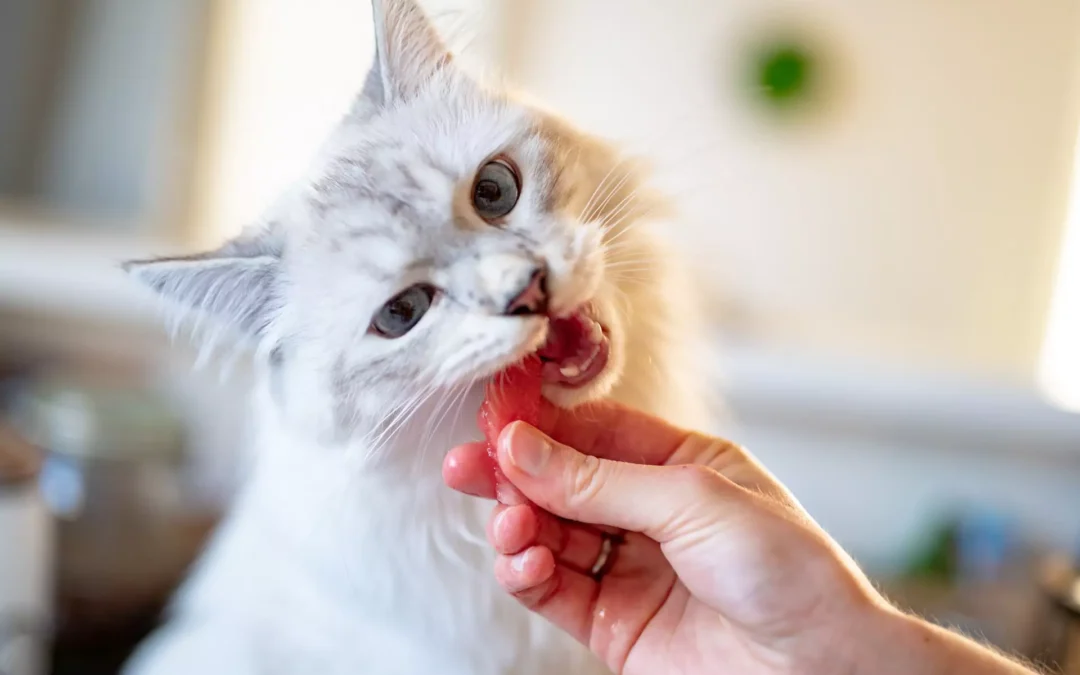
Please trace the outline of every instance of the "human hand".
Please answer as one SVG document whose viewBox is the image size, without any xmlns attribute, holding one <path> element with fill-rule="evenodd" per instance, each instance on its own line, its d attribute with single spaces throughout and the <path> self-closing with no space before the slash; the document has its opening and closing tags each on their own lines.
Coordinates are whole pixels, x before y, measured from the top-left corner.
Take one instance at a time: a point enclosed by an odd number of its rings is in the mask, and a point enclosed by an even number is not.
<svg viewBox="0 0 1080 675">
<path fill-rule="evenodd" d="M 836 654 L 821 654 L 820 641 L 851 629 L 853 616 L 871 612 L 879 600 L 863 575 L 802 510 L 788 492 L 738 446 L 722 440 L 679 430 L 656 419 L 607 402 L 568 412 L 546 405 L 540 425 L 552 438 L 522 423 L 509 426 L 500 437 L 498 460 L 505 475 L 534 505 L 496 506 L 488 536 L 499 554 L 495 576 L 510 593 L 593 649 L 618 673 L 717 672 L 717 663 L 734 673 L 790 672 L 791 663 L 826 657 L 835 666 Z M 482 444 L 452 449 L 445 463 L 447 484 L 470 494 L 493 498 L 492 467 Z M 597 581 L 588 574 L 602 547 L 604 532 L 626 531 L 609 572 Z"/>
<path fill-rule="evenodd" d="M 740 447 L 721 439 L 677 429 L 659 420 L 610 402 L 568 411 L 545 405 L 539 425 L 548 435 L 520 422 L 507 427 L 499 437 L 497 461 L 506 477 L 532 503 L 495 506 L 487 534 L 498 555 L 495 573 L 500 584 L 520 601 L 584 643 L 619 674 L 716 673 L 1026 673 L 1030 672 L 964 639 L 894 610 L 875 590 L 853 561 L 812 521 L 786 489 Z M 444 478 L 451 487 L 476 496 L 495 498 L 492 461 L 482 443 L 451 449 L 444 464 Z M 607 539 L 620 541 L 600 575 L 591 574 Z"/>
</svg>

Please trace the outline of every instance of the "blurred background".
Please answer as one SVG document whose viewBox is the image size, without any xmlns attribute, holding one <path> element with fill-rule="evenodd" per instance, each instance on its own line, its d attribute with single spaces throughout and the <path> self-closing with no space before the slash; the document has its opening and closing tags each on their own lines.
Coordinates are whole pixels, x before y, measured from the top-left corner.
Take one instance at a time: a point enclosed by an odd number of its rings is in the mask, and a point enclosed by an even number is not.
<svg viewBox="0 0 1080 675">
<path fill-rule="evenodd" d="M 781 0 L 431 0 L 425 3 L 469 68 L 500 75 L 575 121 L 653 160 L 658 180 L 684 212 L 673 234 L 694 274 L 721 367 L 714 382 L 730 406 L 715 428 L 749 446 L 900 604 L 1072 673 L 1080 671 L 1080 246 L 1080 174 L 1076 164 L 1080 95 L 1080 0 L 911 0 L 786 2 Z M 117 260 L 212 246 L 252 220 L 297 173 L 360 87 L 373 51 L 368 0 L 0 0 L 0 675 L 109 674 L 147 630 L 229 499 L 247 431 L 246 363 L 200 365 L 184 342 L 171 344 L 149 299 L 118 273 Z"/>
</svg>

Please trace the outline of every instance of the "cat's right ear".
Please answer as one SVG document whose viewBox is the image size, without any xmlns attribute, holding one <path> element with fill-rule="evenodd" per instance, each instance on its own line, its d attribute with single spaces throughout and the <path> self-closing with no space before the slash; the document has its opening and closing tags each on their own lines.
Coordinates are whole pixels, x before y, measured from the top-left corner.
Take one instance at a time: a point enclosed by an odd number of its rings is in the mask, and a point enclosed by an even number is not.
<svg viewBox="0 0 1080 675">
<path fill-rule="evenodd" d="M 127 262 L 122 266 L 126 272 L 162 297 L 180 320 L 193 315 L 207 318 L 220 327 L 241 337 L 258 340 L 264 335 L 280 309 L 279 291 L 281 262 L 280 247 L 267 233 L 258 236 L 242 235 L 214 251 L 185 257 L 163 258 Z"/>
<path fill-rule="evenodd" d="M 365 82 L 360 101 L 365 106 L 381 107 L 413 98 L 436 74 L 451 66 L 451 54 L 440 38 L 432 23 L 416 0 L 372 0 L 375 42 L 375 56 L 373 65 Z"/>
</svg>

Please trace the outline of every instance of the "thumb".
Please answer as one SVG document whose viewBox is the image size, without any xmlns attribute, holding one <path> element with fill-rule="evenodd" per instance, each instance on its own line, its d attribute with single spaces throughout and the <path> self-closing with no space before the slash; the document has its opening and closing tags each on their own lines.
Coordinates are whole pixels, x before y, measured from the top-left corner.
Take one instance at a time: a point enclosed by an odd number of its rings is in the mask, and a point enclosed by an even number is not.
<svg viewBox="0 0 1080 675">
<path fill-rule="evenodd" d="M 711 468 L 695 465 L 649 466 L 596 458 L 556 442 L 536 429 L 524 423 L 516 423 L 507 427 L 499 439 L 498 461 L 507 478 L 530 500 L 555 515 L 569 520 L 642 533 L 659 543 L 666 543 L 682 534 L 707 528 L 743 509 L 748 503 L 748 493 Z"/>
</svg>

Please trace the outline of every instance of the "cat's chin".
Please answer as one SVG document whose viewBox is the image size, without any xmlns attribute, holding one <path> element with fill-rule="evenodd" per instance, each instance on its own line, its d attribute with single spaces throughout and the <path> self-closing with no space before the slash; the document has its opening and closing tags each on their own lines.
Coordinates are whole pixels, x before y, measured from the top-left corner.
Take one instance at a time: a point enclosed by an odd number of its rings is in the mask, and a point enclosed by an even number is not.
<svg viewBox="0 0 1080 675">
<path fill-rule="evenodd" d="M 542 390 L 544 398 L 560 408 L 569 409 L 604 398 L 610 394 L 618 378 L 617 374 L 608 368 L 596 378 L 585 385 L 578 387 L 569 387 L 555 383 L 545 383 Z"/>
</svg>

